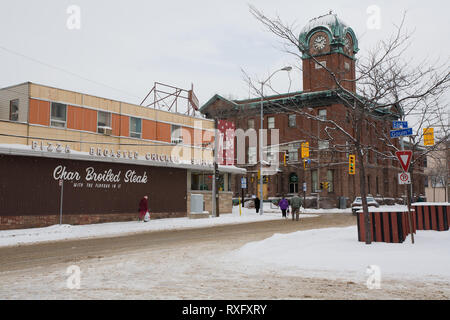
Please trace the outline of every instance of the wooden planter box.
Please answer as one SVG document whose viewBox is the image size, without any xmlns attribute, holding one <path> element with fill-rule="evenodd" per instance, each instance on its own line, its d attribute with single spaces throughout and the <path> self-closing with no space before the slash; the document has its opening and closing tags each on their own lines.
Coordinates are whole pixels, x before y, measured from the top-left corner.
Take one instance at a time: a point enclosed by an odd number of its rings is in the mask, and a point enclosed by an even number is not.
<svg viewBox="0 0 450 320">
<path fill-rule="evenodd" d="M 403 243 L 407 236 L 411 233 L 410 229 L 407 209 L 391 209 L 388 213 L 382 209 L 374 208 L 369 208 L 369 213 L 372 230 L 372 242 Z M 357 212 L 358 241 L 362 242 L 366 242 L 365 235 L 364 214 L 362 210 Z M 415 212 L 412 210 L 412 223 L 413 232 L 416 233 L 415 216 Z"/>
<path fill-rule="evenodd" d="M 416 224 L 418 230 L 426 230 L 445 231 L 449 230 L 450 214 L 450 203 L 439 203 L 421 202 L 411 204 L 416 213 Z"/>
</svg>

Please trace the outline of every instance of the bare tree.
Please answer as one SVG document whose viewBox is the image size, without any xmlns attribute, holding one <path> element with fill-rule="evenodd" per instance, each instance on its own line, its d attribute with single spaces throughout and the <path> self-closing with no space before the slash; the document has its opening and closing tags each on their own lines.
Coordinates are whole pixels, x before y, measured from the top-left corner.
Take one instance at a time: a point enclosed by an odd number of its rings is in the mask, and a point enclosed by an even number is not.
<svg viewBox="0 0 450 320">
<path fill-rule="evenodd" d="M 425 148 L 421 146 L 423 136 L 422 129 L 442 123 L 448 104 L 442 100 L 450 85 L 450 74 L 448 61 L 441 65 L 424 60 L 418 63 L 403 58 L 411 42 L 411 34 L 404 31 L 405 14 L 398 26 L 394 26 L 395 32 L 389 39 L 379 42 L 375 48 L 358 59 L 356 66 L 356 75 L 352 77 L 331 69 L 313 55 L 310 51 L 300 40 L 293 24 L 284 23 L 279 17 L 270 18 L 251 5 L 250 12 L 268 31 L 276 36 L 283 43 L 283 50 L 299 59 L 306 55 L 327 72 L 333 81 L 333 91 L 347 111 L 346 121 L 350 120 L 350 124 L 346 124 L 342 116 L 324 120 L 309 109 L 296 104 L 295 99 L 288 103 L 272 103 L 272 111 L 292 112 L 324 124 L 326 139 L 331 147 L 342 152 L 354 152 L 357 156 L 366 233 L 366 244 L 371 242 L 371 231 L 367 202 L 366 171 L 364 158 L 369 151 L 384 159 L 396 159 L 395 154 L 401 147 L 398 140 L 389 138 L 389 129 L 392 119 L 415 119 L 414 135 L 410 137 L 409 147 L 416 153 L 410 171 L 427 155 L 449 138 L 448 131 L 444 133 L 442 138 L 433 147 Z M 372 145 L 365 137 L 369 132 L 384 144 L 382 148 Z M 261 94 L 249 76 L 244 73 L 246 80 L 258 95 Z M 346 140 L 346 144 L 341 143 L 342 137 Z M 317 141 L 324 139 L 317 135 Z"/>
</svg>

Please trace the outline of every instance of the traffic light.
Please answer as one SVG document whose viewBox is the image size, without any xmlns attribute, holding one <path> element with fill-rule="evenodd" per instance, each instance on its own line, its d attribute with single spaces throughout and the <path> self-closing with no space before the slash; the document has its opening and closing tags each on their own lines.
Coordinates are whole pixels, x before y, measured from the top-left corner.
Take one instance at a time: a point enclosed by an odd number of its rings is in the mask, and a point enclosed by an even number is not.
<svg viewBox="0 0 450 320">
<path fill-rule="evenodd" d="M 301 144 L 301 157 L 304 158 L 309 158 L 309 142 L 305 142 Z"/>
<path fill-rule="evenodd" d="M 324 189 L 328 189 L 329 187 L 329 183 L 328 182 L 324 182 Z"/>
<path fill-rule="evenodd" d="M 349 174 L 351 175 L 355 175 L 355 155 L 349 155 Z"/>
<path fill-rule="evenodd" d="M 284 154 L 284 163 L 283 161 L 285 167 L 286 165 L 287 167 L 287 163 L 289 160 L 289 155 L 286 151 Z"/>
<path fill-rule="evenodd" d="M 324 184 L 322 181 L 320 184 L 320 190 L 323 190 L 324 188 Z"/>
</svg>

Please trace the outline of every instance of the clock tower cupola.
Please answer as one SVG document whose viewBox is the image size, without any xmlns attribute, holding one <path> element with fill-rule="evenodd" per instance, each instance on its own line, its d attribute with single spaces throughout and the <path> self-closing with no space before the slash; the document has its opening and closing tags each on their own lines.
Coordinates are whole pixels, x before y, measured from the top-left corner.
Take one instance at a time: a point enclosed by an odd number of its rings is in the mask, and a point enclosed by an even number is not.
<svg viewBox="0 0 450 320">
<path fill-rule="evenodd" d="M 351 91 L 356 92 L 356 87 L 354 82 L 355 76 L 355 54 L 359 51 L 357 38 L 354 31 L 334 14 L 330 12 L 329 14 L 312 19 L 302 30 L 299 37 L 300 44 L 304 50 L 302 57 L 303 65 L 303 92 L 310 92 L 328 90 L 337 88 L 336 82 L 332 77 L 320 64 L 322 64 L 328 69 L 335 74 L 337 78 L 341 81 L 342 86 Z M 320 62 L 319 65 L 314 59 Z"/>
</svg>

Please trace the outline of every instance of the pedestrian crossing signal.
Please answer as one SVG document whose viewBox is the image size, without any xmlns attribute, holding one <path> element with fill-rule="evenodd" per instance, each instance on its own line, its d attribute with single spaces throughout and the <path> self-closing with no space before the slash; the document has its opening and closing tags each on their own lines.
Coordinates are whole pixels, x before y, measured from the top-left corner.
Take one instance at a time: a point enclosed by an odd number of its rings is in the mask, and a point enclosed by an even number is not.
<svg viewBox="0 0 450 320">
<path fill-rule="evenodd" d="M 349 173 L 350 175 L 354 175 L 355 173 L 355 155 L 350 155 L 349 158 Z"/>
</svg>

